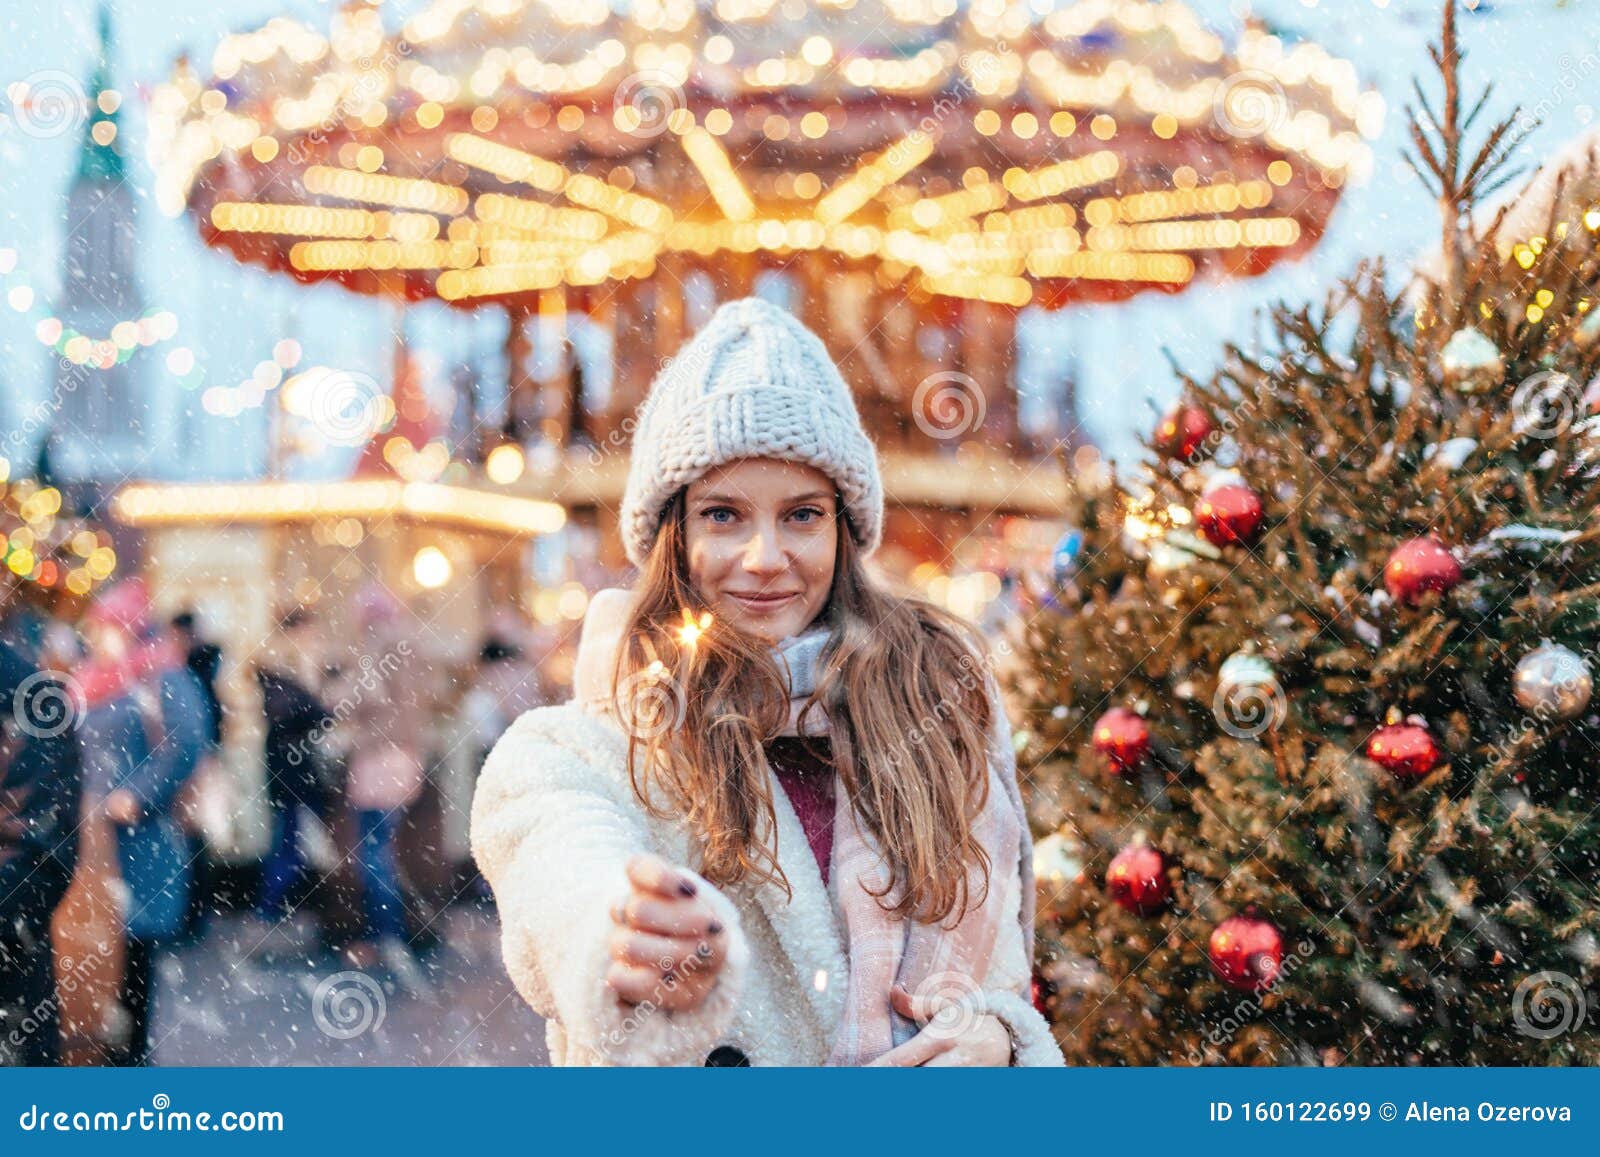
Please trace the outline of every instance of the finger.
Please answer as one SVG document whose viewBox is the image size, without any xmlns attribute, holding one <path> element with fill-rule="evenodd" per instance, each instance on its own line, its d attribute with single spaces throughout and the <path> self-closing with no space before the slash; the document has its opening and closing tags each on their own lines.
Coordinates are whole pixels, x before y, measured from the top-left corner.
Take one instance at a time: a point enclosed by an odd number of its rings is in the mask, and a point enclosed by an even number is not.
<svg viewBox="0 0 1600 1157">
<path fill-rule="evenodd" d="M 632 1004 L 638 1004 L 652 998 L 652 994 L 659 994 L 662 982 L 662 972 L 653 968 L 639 967 L 614 962 L 608 966 L 605 978 L 606 984 L 623 1000 Z"/>
<path fill-rule="evenodd" d="M 725 937 L 698 938 L 672 937 L 634 931 L 619 927 L 613 931 L 610 940 L 612 958 L 625 964 L 688 972 L 695 969 L 720 967 L 726 952 Z"/>
<path fill-rule="evenodd" d="M 891 988 L 890 998 L 892 1006 L 899 1014 L 920 1024 L 929 1017 L 919 1010 L 916 999 L 898 984 Z"/>
<path fill-rule="evenodd" d="M 631 883 L 639 890 L 654 893 L 666 898 L 681 899 L 695 896 L 699 890 L 697 884 L 687 876 L 670 865 L 660 857 L 648 854 L 640 854 L 630 858 L 626 865 L 626 872 Z"/>
<path fill-rule="evenodd" d="M 868 1067 L 883 1066 L 912 1066 L 923 1065 L 934 1056 L 950 1048 L 954 1041 L 950 1038 L 943 1038 L 923 1031 L 905 1043 L 890 1050 L 870 1063 Z"/>
<path fill-rule="evenodd" d="M 623 901 L 621 906 L 622 922 L 636 930 L 668 936 L 695 938 L 708 938 L 723 931 L 723 926 L 702 902 L 682 900 L 667 900 L 644 894 L 635 893 Z"/>
</svg>

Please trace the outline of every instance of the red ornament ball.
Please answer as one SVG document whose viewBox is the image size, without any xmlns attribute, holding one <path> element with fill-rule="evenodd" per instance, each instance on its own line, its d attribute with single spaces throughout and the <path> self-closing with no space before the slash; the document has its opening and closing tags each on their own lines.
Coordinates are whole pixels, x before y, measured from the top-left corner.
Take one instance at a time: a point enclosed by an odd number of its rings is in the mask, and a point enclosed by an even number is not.
<svg viewBox="0 0 1600 1157">
<path fill-rule="evenodd" d="M 1157 427 L 1154 440 L 1158 451 L 1170 457 L 1180 459 L 1189 459 L 1193 457 L 1216 428 L 1206 411 L 1191 405 L 1181 405 L 1174 408 L 1165 415 Z"/>
<path fill-rule="evenodd" d="M 1259 991 L 1270 986 L 1278 978 L 1283 958 L 1283 943 L 1281 934 L 1269 921 L 1249 916 L 1233 916 L 1216 926 L 1210 937 L 1208 954 L 1211 966 L 1220 980 L 1232 988 L 1249 991 Z"/>
<path fill-rule="evenodd" d="M 1426 727 L 1416 724 L 1394 724 L 1380 727 L 1370 738 L 1367 745 L 1367 755 L 1399 779 L 1409 781 L 1423 778 L 1438 765 L 1441 755 L 1436 739 Z"/>
<path fill-rule="evenodd" d="M 1138 765 L 1148 753 L 1150 746 L 1150 732 L 1147 722 L 1135 712 L 1127 708 L 1118 707 L 1108 711 L 1099 718 L 1093 729 L 1093 744 L 1096 750 L 1107 757 L 1114 773 L 1123 773 Z"/>
<path fill-rule="evenodd" d="M 1146 844 L 1132 844 L 1120 851 L 1111 861 L 1106 874 L 1106 889 L 1116 903 L 1127 911 L 1146 916 L 1161 908 L 1171 896 L 1171 887 L 1166 872 L 1165 859 L 1159 850 Z"/>
<path fill-rule="evenodd" d="M 1235 542 L 1248 545 L 1260 530 L 1264 515 L 1261 498 L 1249 487 L 1235 482 L 1215 487 L 1202 495 L 1194 511 L 1197 529 L 1212 544 L 1220 547 Z"/>
<path fill-rule="evenodd" d="M 1447 547 L 1430 537 L 1418 537 L 1403 543 L 1392 552 L 1384 568 L 1385 586 L 1392 598 L 1399 602 L 1414 604 L 1428 591 L 1447 592 L 1460 582 L 1463 576 L 1461 567 Z"/>
</svg>

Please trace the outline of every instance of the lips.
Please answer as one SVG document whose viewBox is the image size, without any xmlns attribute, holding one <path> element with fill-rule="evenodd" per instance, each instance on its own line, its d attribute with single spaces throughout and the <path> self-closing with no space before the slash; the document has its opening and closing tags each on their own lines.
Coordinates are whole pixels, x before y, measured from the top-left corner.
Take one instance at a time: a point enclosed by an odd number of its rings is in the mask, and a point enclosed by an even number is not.
<svg viewBox="0 0 1600 1157">
<path fill-rule="evenodd" d="M 748 594 L 733 592 L 728 592 L 730 598 L 734 599 L 747 608 L 760 611 L 769 610 L 784 606 L 799 596 L 798 592 L 783 594 L 764 593 L 760 594 Z"/>
</svg>

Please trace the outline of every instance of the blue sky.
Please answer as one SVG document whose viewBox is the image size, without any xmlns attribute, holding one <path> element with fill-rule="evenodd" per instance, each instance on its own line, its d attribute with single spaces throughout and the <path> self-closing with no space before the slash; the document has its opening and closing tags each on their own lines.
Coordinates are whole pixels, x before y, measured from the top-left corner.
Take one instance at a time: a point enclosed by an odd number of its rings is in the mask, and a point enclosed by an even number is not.
<svg viewBox="0 0 1600 1157">
<path fill-rule="evenodd" d="M 1079 408 L 1092 436 L 1115 457 L 1133 455 L 1136 436 L 1177 390 L 1163 350 L 1197 373 L 1213 365 L 1226 340 L 1250 341 L 1258 308 L 1275 298 L 1313 298 L 1364 255 L 1403 261 L 1432 242 L 1437 228 L 1433 204 L 1399 161 L 1404 127 L 1400 113 L 1413 75 L 1428 67 L 1424 46 L 1436 33 L 1438 7 L 1432 0 L 1191 0 L 1191 7 L 1224 34 L 1250 12 L 1356 63 L 1365 80 L 1385 93 L 1390 109 L 1369 184 L 1348 190 L 1326 237 L 1310 258 L 1250 282 L 1197 286 L 1179 298 L 1149 295 L 1125 304 L 1023 318 L 1021 375 L 1024 394 L 1048 406 L 1048 388 L 1073 363 L 1082 382 Z M 165 219 L 148 200 L 142 104 L 132 98 L 122 111 L 134 186 L 140 197 L 139 272 L 145 303 L 177 314 L 180 332 L 172 342 L 135 355 L 161 399 L 155 436 L 164 448 L 156 473 L 168 476 L 241 476 L 260 470 L 266 441 L 259 411 L 235 419 L 202 417 L 193 440 L 181 435 L 179 408 L 197 408 L 198 392 L 183 391 L 165 367 L 165 350 L 177 344 L 193 349 L 207 384 L 235 385 L 287 335 L 303 344 L 306 363 L 387 372 L 395 317 L 389 307 L 327 285 L 309 289 L 202 247 L 190 219 Z M 1496 81 L 1499 107 L 1537 106 L 1546 122 L 1521 145 L 1520 160 L 1530 166 L 1591 125 L 1600 96 L 1592 53 L 1600 53 L 1600 0 L 1487 0 L 1462 19 L 1469 86 Z M 332 6 L 312 0 L 120 0 L 113 9 L 117 32 L 114 79 L 128 95 L 164 79 L 179 52 L 205 62 L 222 34 L 286 14 L 325 29 Z M 54 300 L 65 225 L 65 194 L 78 149 L 78 134 L 34 140 L 11 127 L 0 128 L 0 247 L 12 247 L 41 301 Z M 0 93 L 14 80 L 54 69 L 81 78 L 91 69 L 96 8 L 90 0 L 6 6 L 0 46 Z M 13 429 L 45 393 L 49 353 L 33 336 L 31 321 L 0 303 L 0 429 Z M 475 318 L 427 305 L 409 312 L 409 338 L 446 366 L 478 356 L 493 374 L 503 321 L 493 310 Z"/>
</svg>

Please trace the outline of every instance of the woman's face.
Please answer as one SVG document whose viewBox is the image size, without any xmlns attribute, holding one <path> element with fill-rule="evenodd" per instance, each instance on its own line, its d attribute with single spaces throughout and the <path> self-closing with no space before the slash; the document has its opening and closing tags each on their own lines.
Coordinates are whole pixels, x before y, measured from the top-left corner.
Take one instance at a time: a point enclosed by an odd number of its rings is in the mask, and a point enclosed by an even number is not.
<svg viewBox="0 0 1600 1157">
<path fill-rule="evenodd" d="M 687 486 L 685 510 L 685 538 L 690 580 L 715 615 L 774 644 L 806 629 L 822 610 L 830 593 L 837 553 L 836 520 L 840 516 L 833 481 L 818 469 L 801 464 L 765 459 L 742 459 L 713 470 Z"/>
</svg>

